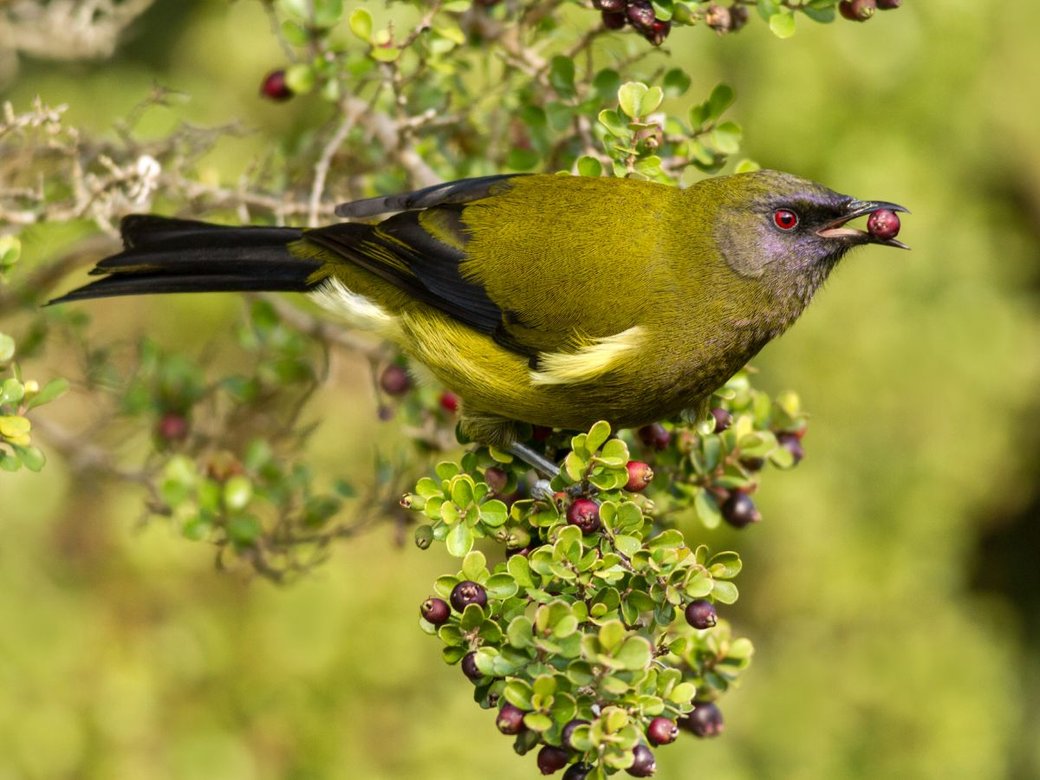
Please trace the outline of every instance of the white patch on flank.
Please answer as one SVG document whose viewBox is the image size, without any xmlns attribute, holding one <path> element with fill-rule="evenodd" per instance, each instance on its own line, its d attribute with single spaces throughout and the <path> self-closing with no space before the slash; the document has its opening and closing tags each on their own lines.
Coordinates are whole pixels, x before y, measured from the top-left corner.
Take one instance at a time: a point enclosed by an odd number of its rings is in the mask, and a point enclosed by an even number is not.
<svg viewBox="0 0 1040 780">
<path fill-rule="evenodd" d="M 565 353 L 561 352 L 540 354 L 538 358 L 539 370 L 530 372 L 531 382 L 536 385 L 546 385 L 565 384 L 594 380 L 614 368 L 625 355 L 642 347 L 644 332 L 641 326 L 635 326 L 617 334 L 593 340 L 575 352 Z"/>
<path fill-rule="evenodd" d="M 344 318 L 351 326 L 361 329 L 379 332 L 393 327 L 395 319 L 379 306 L 366 297 L 350 290 L 335 277 L 329 277 L 309 295 L 318 305 L 330 312 Z"/>
</svg>

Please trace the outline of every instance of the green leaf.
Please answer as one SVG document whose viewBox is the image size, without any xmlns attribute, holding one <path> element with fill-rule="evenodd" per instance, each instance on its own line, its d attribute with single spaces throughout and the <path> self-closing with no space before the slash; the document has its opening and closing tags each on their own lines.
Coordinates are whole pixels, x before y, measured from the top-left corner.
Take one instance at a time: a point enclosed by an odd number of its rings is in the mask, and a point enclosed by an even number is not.
<svg viewBox="0 0 1040 780">
<path fill-rule="evenodd" d="M 639 108 L 641 117 L 646 117 L 658 110 L 663 101 L 664 95 L 662 88 L 658 86 L 653 86 L 642 97 Z"/>
<path fill-rule="evenodd" d="M 0 238 L 0 269 L 9 267 L 13 265 L 18 261 L 21 251 L 21 245 L 20 241 L 16 236 L 10 235 L 2 235 Z"/>
<path fill-rule="evenodd" d="M 579 157 L 576 163 L 576 168 L 579 175 L 587 177 L 601 177 L 603 172 L 603 167 L 600 161 L 593 157 L 585 155 L 586 156 Z"/>
<path fill-rule="evenodd" d="M 675 686 L 668 694 L 668 700 L 674 703 L 682 705 L 688 704 L 696 694 L 696 688 L 692 683 L 686 682 L 682 682 Z"/>
<path fill-rule="evenodd" d="M 317 78 L 315 71 L 310 65 L 302 63 L 298 63 L 290 66 L 287 70 L 285 78 L 287 86 L 296 94 L 305 94 L 311 92 L 314 88 L 316 84 Z"/>
<path fill-rule="evenodd" d="M 29 446 L 27 447 L 15 447 L 16 453 L 20 457 L 22 464 L 29 470 L 33 472 L 40 472 L 46 463 L 46 457 L 42 450 L 35 446 Z"/>
<path fill-rule="evenodd" d="M 515 579 L 509 573 L 499 573 L 491 576 L 484 585 L 490 598 L 502 600 L 512 597 L 518 592 L 519 588 Z"/>
<path fill-rule="evenodd" d="M 450 487 L 451 501 L 464 511 L 473 501 L 473 491 L 474 485 L 472 479 L 467 475 L 460 475 L 452 479 Z"/>
<path fill-rule="evenodd" d="M 252 497 L 253 491 L 253 485 L 249 478 L 243 475 L 236 475 L 229 478 L 223 487 L 223 501 L 225 506 L 229 509 L 235 511 L 243 509 L 247 506 Z"/>
<path fill-rule="evenodd" d="M 619 535 L 614 537 L 614 543 L 617 550 L 626 556 L 630 557 L 635 554 L 638 550 L 642 548 L 642 544 L 641 540 L 635 537 L 626 535 Z"/>
<path fill-rule="evenodd" d="M 627 116 L 633 120 L 642 116 L 640 112 L 643 99 L 647 94 L 650 88 L 645 84 L 640 82 L 627 82 L 618 89 L 617 96 L 620 110 Z"/>
<path fill-rule="evenodd" d="M 711 121 L 717 120 L 728 107 L 733 103 L 735 96 L 734 90 L 723 82 L 715 86 L 707 102 L 707 108 L 708 110 L 707 119 Z"/>
<path fill-rule="evenodd" d="M 471 632 L 479 627 L 484 621 L 484 610 L 477 604 L 472 603 L 465 606 L 458 626 L 461 631 L 465 633 Z"/>
<path fill-rule="evenodd" d="M 561 97 L 571 97 L 574 93 L 574 86 L 575 68 L 573 59 L 559 55 L 552 58 L 548 75 L 550 84 Z"/>
<path fill-rule="evenodd" d="M 620 439 L 612 439 L 604 444 L 598 457 L 604 463 L 610 466 L 620 467 L 625 466 L 630 458 L 630 454 L 624 441 Z"/>
<path fill-rule="evenodd" d="M 15 342 L 13 338 L 4 333 L 0 332 L 0 364 L 4 364 L 8 362 L 14 357 L 15 351 Z"/>
<path fill-rule="evenodd" d="M 541 160 L 539 153 L 531 149 L 513 148 L 508 152 L 506 163 L 507 167 L 519 171 L 526 171 L 535 168 Z"/>
<path fill-rule="evenodd" d="M 533 692 L 531 686 L 525 681 L 518 679 L 512 679 L 507 682 L 503 691 L 503 697 L 510 703 L 522 710 L 529 711 L 532 707 L 532 696 Z"/>
<path fill-rule="evenodd" d="M 548 730 L 553 726 L 553 721 L 548 715 L 538 712 L 528 712 L 524 717 L 524 725 L 529 729 L 536 732 L 543 732 Z"/>
<path fill-rule="evenodd" d="M 714 585 L 712 578 L 705 571 L 698 571 L 687 583 L 685 589 L 685 594 L 691 598 L 702 598 L 712 593 Z"/>
<path fill-rule="evenodd" d="M 26 436 L 30 433 L 31 427 L 30 421 L 25 417 L 13 415 L 0 416 L 0 435 L 13 439 Z"/>
<path fill-rule="evenodd" d="M 736 154 L 739 150 L 742 137 L 742 129 L 737 123 L 730 121 L 719 124 L 711 134 L 712 143 L 718 151 L 724 154 Z"/>
<path fill-rule="evenodd" d="M 378 62 L 388 63 L 397 60 L 401 54 L 401 50 L 395 46 L 391 45 L 373 45 L 369 52 L 369 56 Z"/>
<path fill-rule="evenodd" d="M 653 655 L 653 649 L 651 644 L 646 638 L 639 636 L 630 636 L 613 656 L 627 670 L 640 670 L 648 667 Z"/>
<path fill-rule="evenodd" d="M 28 408 L 33 408 L 54 401 L 68 391 L 70 385 L 69 381 L 63 378 L 57 378 L 51 380 L 36 394 L 32 396 L 28 403 Z"/>
<path fill-rule="evenodd" d="M 717 528 L 720 525 L 722 518 L 721 512 L 714 496 L 705 489 L 699 489 L 694 498 L 694 508 L 697 515 L 701 522 L 706 528 L 711 529 Z"/>
<path fill-rule="evenodd" d="M 611 432 L 611 428 L 608 422 L 602 420 L 595 423 L 589 431 L 587 435 L 586 446 L 590 452 L 594 452 L 599 449 L 609 439 Z"/>
<path fill-rule="evenodd" d="M 0 405 L 7 404 L 15 404 L 20 402 L 24 396 L 25 390 L 24 385 L 15 377 L 10 377 L 0 384 Z"/>
<path fill-rule="evenodd" d="M 528 560 L 524 555 L 514 555 L 507 560 L 506 566 L 509 573 L 514 579 L 519 586 L 527 588 L 534 587 L 535 583 L 532 577 Z"/>
<path fill-rule="evenodd" d="M 774 13 L 769 19 L 769 25 L 770 29 L 778 38 L 783 39 L 789 38 L 795 34 L 796 28 L 795 17 L 792 11 L 786 8 L 781 8 L 778 12 Z"/>
<path fill-rule="evenodd" d="M 522 649 L 534 646 L 533 633 L 533 626 L 530 619 L 522 614 L 511 621 L 507 629 L 507 638 L 510 645 Z"/>
<path fill-rule="evenodd" d="M 492 499 L 481 505 L 479 511 L 481 522 L 492 528 L 496 528 L 504 525 L 508 518 L 509 513 L 506 505 L 501 501 L 496 499 Z"/>
<path fill-rule="evenodd" d="M 738 590 L 736 585 L 730 581 L 722 580 L 715 580 L 713 585 L 712 594 L 715 599 L 721 603 L 726 604 L 733 604 L 738 598 Z"/>
<path fill-rule="evenodd" d="M 713 578 L 722 579 L 731 579 L 739 574 L 742 567 L 742 563 L 737 552 L 726 551 L 719 553 L 712 557 L 708 563 L 709 570 Z"/>
<path fill-rule="evenodd" d="M 685 93 L 691 85 L 691 79 L 683 69 L 673 68 L 666 72 L 662 80 L 665 95 L 669 97 L 678 97 Z"/>
<path fill-rule="evenodd" d="M 471 550 L 474 540 L 472 530 L 464 523 L 458 523 L 452 527 L 445 539 L 446 548 L 449 554 L 455 557 L 463 557 Z"/>
<path fill-rule="evenodd" d="M 462 565 L 462 573 L 466 579 L 477 581 L 481 578 L 485 571 L 486 567 L 486 558 L 482 552 L 475 550 L 465 555 Z"/>
<path fill-rule="evenodd" d="M 617 620 L 610 620 L 602 624 L 599 629 L 598 636 L 600 644 L 604 651 L 610 653 L 621 644 L 625 637 L 627 632 L 623 624 Z"/>
</svg>

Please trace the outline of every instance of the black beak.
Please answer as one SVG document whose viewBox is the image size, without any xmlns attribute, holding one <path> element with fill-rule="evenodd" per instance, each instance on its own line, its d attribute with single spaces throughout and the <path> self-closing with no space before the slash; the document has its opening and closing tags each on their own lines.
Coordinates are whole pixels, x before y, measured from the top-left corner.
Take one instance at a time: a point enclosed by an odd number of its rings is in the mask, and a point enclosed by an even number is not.
<svg viewBox="0 0 1040 780">
<path fill-rule="evenodd" d="M 910 247 L 895 238 L 881 238 L 871 233 L 846 226 L 849 221 L 882 209 L 897 212 L 910 213 L 908 209 L 900 205 L 884 201 L 862 201 L 851 199 L 845 204 L 843 215 L 816 231 L 817 235 L 826 238 L 846 238 L 858 243 L 872 243 L 906 249 Z"/>
</svg>

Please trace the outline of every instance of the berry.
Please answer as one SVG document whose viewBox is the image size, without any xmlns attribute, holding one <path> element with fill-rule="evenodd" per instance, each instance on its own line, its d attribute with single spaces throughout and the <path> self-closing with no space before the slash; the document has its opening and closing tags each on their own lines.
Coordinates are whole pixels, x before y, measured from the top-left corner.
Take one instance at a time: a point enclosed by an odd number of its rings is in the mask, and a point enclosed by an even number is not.
<svg viewBox="0 0 1040 780">
<path fill-rule="evenodd" d="M 630 461 L 627 463 L 628 481 L 625 486 L 626 490 L 633 492 L 641 492 L 647 487 L 653 478 L 653 472 L 649 465 L 644 462 L 638 461 Z"/>
<path fill-rule="evenodd" d="M 613 13 L 604 11 L 601 15 L 604 27 L 609 30 L 619 30 L 625 27 L 627 23 L 627 17 L 625 13 Z"/>
<path fill-rule="evenodd" d="M 421 614 L 423 618 L 433 625 L 440 625 L 446 622 L 450 616 L 450 609 L 448 604 L 441 598 L 431 597 L 422 603 L 421 608 Z"/>
<path fill-rule="evenodd" d="M 484 678 L 478 667 L 476 661 L 476 651 L 469 651 L 462 659 L 460 664 L 462 671 L 467 678 L 474 682 L 478 682 Z"/>
<path fill-rule="evenodd" d="M 745 26 L 749 18 L 749 13 L 746 6 L 735 4 L 729 8 L 731 21 L 730 26 L 730 31 L 736 31 Z"/>
<path fill-rule="evenodd" d="M 709 601 L 705 599 L 696 599 L 688 604 L 685 610 L 685 619 L 690 626 L 696 629 L 702 630 L 710 628 L 716 625 L 717 621 L 717 612 L 715 606 Z"/>
<path fill-rule="evenodd" d="M 491 490 L 494 495 L 501 495 L 504 491 L 508 484 L 508 475 L 502 469 L 495 467 L 490 467 L 485 470 L 484 476 L 484 480 Z"/>
<path fill-rule="evenodd" d="M 647 729 L 647 737 L 651 744 L 657 746 L 668 744 L 672 742 L 677 738 L 679 731 L 677 724 L 672 720 L 665 717 L 659 716 L 652 719 Z"/>
<path fill-rule="evenodd" d="M 406 393 L 411 387 L 412 383 L 407 371 L 403 367 L 396 364 L 390 364 L 383 371 L 379 380 L 380 385 L 384 392 L 391 396 L 400 396 Z"/>
<path fill-rule="evenodd" d="M 715 737 L 722 733 L 724 726 L 723 716 L 720 709 L 713 702 L 694 702 L 694 709 L 679 721 L 680 727 L 699 737 Z"/>
<path fill-rule="evenodd" d="M 797 465 L 804 457 L 804 450 L 801 442 L 801 438 L 798 434 L 789 432 L 782 432 L 777 435 L 777 440 L 780 446 L 788 450 L 793 457 L 793 462 Z"/>
<path fill-rule="evenodd" d="M 587 763 L 580 762 L 571 765 L 563 775 L 563 780 L 586 780 L 587 776 L 592 772 L 594 766 Z"/>
<path fill-rule="evenodd" d="M 636 777 L 649 777 L 653 775 L 656 769 L 656 762 L 652 752 L 646 745 L 640 744 L 633 749 L 634 762 L 626 770 L 629 775 Z"/>
<path fill-rule="evenodd" d="M 601 527 L 599 516 L 599 503 L 587 498 L 577 498 L 567 509 L 566 516 L 569 523 L 578 527 L 586 534 L 598 531 Z"/>
<path fill-rule="evenodd" d="M 593 6 L 599 10 L 610 13 L 614 13 L 623 12 L 626 4 L 624 0 L 593 0 Z"/>
<path fill-rule="evenodd" d="M 756 472 L 761 470 L 764 466 L 766 462 L 764 458 L 751 456 L 748 456 L 740 458 L 740 464 L 749 471 Z"/>
<path fill-rule="evenodd" d="M 260 92 L 261 96 L 277 102 L 283 102 L 293 97 L 294 93 L 287 84 L 286 77 L 286 73 L 284 69 L 279 69 L 269 72 L 262 82 Z"/>
<path fill-rule="evenodd" d="M 732 423 L 732 417 L 731 413 L 720 407 L 711 409 L 711 414 L 715 421 L 714 433 L 721 433 L 728 429 Z"/>
<path fill-rule="evenodd" d="M 642 443 L 646 446 L 659 451 L 666 449 L 671 440 L 671 433 L 659 423 L 655 423 L 650 425 L 644 426 L 638 430 L 638 435 Z"/>
<path fill-rule="evenodd" d="M 450 595 L 450 601 L 453 608 L 460 613 L 464 611 L 465 607 L 470 604 L 476 604 L 482 607 L 486 605 L 487 601 L 487 593 L 483 586 L 475 582 L 469 580 L 465 580 L 458 583 L 453 589 Z"/>
<path fill-rule="evenodd" d="M 731 10 L 714 4 L 709 6 L 705 15 L 705 22 L 708 27 L 720 33 L 728 32 L 732 27 Z"/>
<path fill-rule="evenodd" d="M 876 0 L 842 0 L 839 4 L 839 11 L 843 17 L 852 21 L 863 22 L 869 20 L 875 13 L 877 6 Z"/>
<path fill-rule="evenodd" d="M 583 725 L 588 725 L 589 721 L 582 719 L 573 719 L 563 726 L 561 733 L 561 741 L 563 746 L 574 749 L 571 742 L 575 729 Z"/>
<path fill-rule="evenodd" d="M 454 393 L 448 390 L 442 392 L 439 401 L 440 407 L 445 411 L 453 414 L 457 412 L 459 407 L 459 397 Z"/>
<path fill-rule="evenodd" d="M 156 433 L 158 437 L 166 442 L 175 442 L 184 440 L 188 436 L 189 430 L 189 426 L 187 418 L 181 414 L 173 412 L 166 412 L 159 420 L 156 426 Z"/>
<path fill-rule="evenodd" d="M 902 0 L 876 0 L 876 5 L 879 10 L 890 10 L 898 8 L 902 6 Z"/>
<path fill-rule="evenodd" d="M 537 756 L 537 766 L 543 775 L 550 775 L 562 768 L 568 763 L 570 756 L 569 751 L 559 747 L 545 745 L 540 750 Z"/>
<path fill-rule="evenodd" d="M 898 235 L 900 228 L 900 219 L 896 213 L 887 209 L 878 209 L 870 214 L 867 221 L 867 230 L 872 236 L 881 240 L 886 240 L 894 238 Z"/>
<path fill-rule="evenodd" d="M 744 492 L 738 490 L 732 492 L 721 507 L 723 518 L 734 527 L 743 528 L 750 524 L 759 522 L 762 518 L 751 498 Z"/>
<path fill-rule="evenodd" d="M 496 722 L 496 726 L 501 733 L 507 735 L 515 735 L 520 733 L 524 728 L 523 720 L 525 712 L 512 704 L 506 703 L 499 712 Z"/>
<path fill-rule="evenodd" d="M 627 17 L 630 23 L 641 32 L 645 32 L 650 30 L 656 19 L 654 10 L 649 0 L 631 0 L 628 5 L 626 11 Z"/>
<path fill-rule="evenodd" d="M 668 36 L 670 32 L 671 24 L 669 21 L 664 21 L 655 19 L 651 24 L 649 29 L 643 33 L 646 40 L 650 42 L 653 46 L 660 46 Z"/>
</svg>

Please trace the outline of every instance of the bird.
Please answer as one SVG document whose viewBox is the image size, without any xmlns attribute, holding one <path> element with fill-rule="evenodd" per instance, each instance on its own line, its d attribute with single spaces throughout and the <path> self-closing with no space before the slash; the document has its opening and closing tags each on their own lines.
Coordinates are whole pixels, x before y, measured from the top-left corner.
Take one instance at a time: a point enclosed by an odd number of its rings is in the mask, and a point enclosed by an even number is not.
<svg viewBox="0 0 1040 780">
<path fill-rule="evenodd" d="M 580 431 L 603 419 L 616 428 L 638 427 L 703 407 L 710 395 L 798 318 L 846 252 L 865 243 L 907 248 L 897 237 L 902 206 L 887 201 L 859 200 L 793 174 L 763 169 L 701 180 L 685 189 L 635 178 L 596 178 L 554 174 L 503 174 L 451 181 L 396 195 L 355 200 L 335 207 L 343 221 L 321 227 L 231 226 L 152 215 L 130 214 L 121 221 L 122 251 L 100 261 L 91 273 L 101 277 L 54 300 L 52 304 L 122 295 L 222 291 L 284 291 L 304 293 L 346 326 L 368 330 L 397 345 L 421 376 L 437 380 L 460 397 L 460 430 L 473 441 L 501 447 L 516 446 L 525 424 Z M 863 215 L 869 217 L 866 231 L 848 225 Z"/>
</svg>

